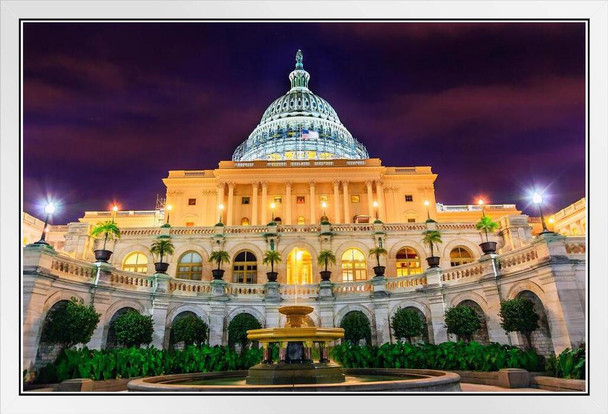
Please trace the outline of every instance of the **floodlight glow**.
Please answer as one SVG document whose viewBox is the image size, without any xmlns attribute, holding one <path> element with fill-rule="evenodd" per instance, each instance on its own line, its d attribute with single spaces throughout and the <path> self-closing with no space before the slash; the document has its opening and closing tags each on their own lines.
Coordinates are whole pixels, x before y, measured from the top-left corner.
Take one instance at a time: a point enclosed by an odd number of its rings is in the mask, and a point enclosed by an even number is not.
<svg viewBox="0 0 608 414">
<path fill-rule="evenodd" d="M 270 204 L 270 208 L 273 209 L 277 206 L 276 205 L 274 202 Z"/>
<path fill-rule="evenodd" d="M 378 205 L 378 201 L 374 201 L 373 203 L 373 207 L 376 208 L 377 208 L 379 204 Z"/>
<path fill-rule="evenodd" d="M 326 208 L 327 206 L 327 204 L 324 200 L 321 204 L 322 208 Z"/>
<path fill-rule="evenodd" d="M 484 204 L 484 200 L 483 199 L 479 199 L 478 202 L 479 205 L 483 205 Z"/>
<path fill-rule="evenodd" d="M 428 202 L 430 201 L 426 200 L 424 201 L 424 205 L 428 207 L 430 203 Z"/>
<path fill-rule="evenodd" d="M 118 211 L 118 207 L 119 206 L 115 205 L 112 207 L 112 211 L 116 212 Z"/>
<path fill-rule="evenodd" d="M 44 210 L 46 214 L 53 214 L 55 210 L 55 207 L 53 203 L 49 203 L 45 206 Z"/>
<path fill-rule="evenodd" d="M 551 223 L 554 223 L 555 220 L 553 219 L 555 218 L 549 218 L 548 222 L 549 220 L 549 223 L 553 224 Z"/>
<path fill-rule="evenodd" d="M 533 195 L 532 199 L 535 204 L 539 204 L 542 203 L 543 200 L 541 195 L 535 192 Z"/>
<path fill-rule="evenodd" d="M 172 205 L 170 204 L 166 206 L 167 210 L 171 211 L 172 209 Z"/>
<path fill-rule="evenodd" d="M 223 204 L 219 204 L 218 208 L 220 209 L 218 210 L 223 210 L 224 209 L 224 205 Z"/>
</svg>

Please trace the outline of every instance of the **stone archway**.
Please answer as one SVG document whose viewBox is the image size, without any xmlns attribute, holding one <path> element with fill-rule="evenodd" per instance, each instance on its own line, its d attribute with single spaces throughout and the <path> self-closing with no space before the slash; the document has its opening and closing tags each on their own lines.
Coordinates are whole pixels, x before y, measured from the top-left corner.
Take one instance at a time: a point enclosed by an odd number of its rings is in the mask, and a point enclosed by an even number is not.
<svg viewBox="0 0 608 414">
<path fill-rule="evenodd" d="M 53 362 L 58 356 L 62 348 L 56 344 L 45 342 L 45 332 L 47 332 L 47 323 L 52 312 L 66 306 L 70 301 L 62 298 L 53 304 L 48 311 L 41 325 L 40 338 L 39 344 L 37 350 L 34 364 L 36 368 Z"/>
<path fill-rule="evenodd" d="M 107 333 L 105 343 L 105 349 L 110 349 L 118 347 L 115 334 L 114 327 L 114 321 L 120 316 L 129 311 L 135 311 L 139 313 L 139 311 L 131 307 L 125 306 L 116 311 L 112 316 L 108 322 L 107 329 Z"/>
<path fill-rule="evenodd" d="M 472 335 L 472 340 L 481 344 L 489 344 L 489 334 L 487 324 L 487 319 L 485 314 L 483 310 L 480 305 L 476 302 L 472 300 L 467 299 L 459 303 L 458 306 L 466 306 L 472 308 L 478 315 L 480 319 L 481 323 L 481 328 Z"/>
<path fill-rule="evenodd" d="M 530 300 L 534 305 L 534 310 L 539 316 L 539 328 L 532 332 L 531 338 L 532 346 L 536 351 L 536 352 L 545 356 L 549 356 L 554 354 L 554 348 L 552 340 L 548 318 L 541 300 L 536 294 L 528 290 L 522 290 L 516 297 Z M 526 341 L 520 333 L 516 333 L 519 343 L 526 344 Z"/>
</svg>

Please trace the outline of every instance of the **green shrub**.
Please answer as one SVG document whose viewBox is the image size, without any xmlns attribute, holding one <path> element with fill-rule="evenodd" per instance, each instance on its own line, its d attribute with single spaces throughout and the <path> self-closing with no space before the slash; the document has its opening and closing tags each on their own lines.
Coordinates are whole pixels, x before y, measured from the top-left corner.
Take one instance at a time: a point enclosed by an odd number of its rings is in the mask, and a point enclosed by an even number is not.
<svg viewBox="0 0 608 414">
<path fill-rule="evenodd" d="M 424 324 L 419 314 L 415 311 L 411 309 L 404 309 L 400 307 L 397 310 L 391 320 L 394 336 L 399 339 L 406 338 L 410 344 L 411 343 L 411 339 L 422 334 L 424 330 Z"/>
<path fill-rule="evenodd" d="M 117 343 L 125 347 L 140 347 L 142 344 L 147 345 L 152 342 L 153 326 L 152 316 L 141 315 L 140 313 L 134 310 L 128 310 L 127 312 L 117 317 L 113 324 L 113 326 Z"/>
<path fill-rule="evenodd" d="M 351 311 L 346 314 L 342 320 L 340 325 L 345 331 L 344 338 L 346 342 L 357 343 L 362 339 L 365 339 L 366 343 L 371 345 L 371 329 L 369 319 L 360 311 Z"/>
<path fill-rule="evenodd" d="M 171 331 L 173 337 L 173 341 L 176 343 L 183 341 L 185 345 L 199 344 L 203 344 L 207 339 L 208 326 L 201 318 L 193 314 L 191 314 L 178 318 L 173 324 Z"/>
<path fill-rule="evenodd" d="M 586 346 L 582 345 L 578 348 L 567 348 L 557 356 L 552 356 L 546 360 L 545 371 L 559 378 L 578 379 L 585 379 L 585 366 L 586 362 L 585 347 Z"/>
<path fill-rule="evenodd" d="M 84 305 L 82 300 L 72 298 L 70 301 L 52 308 L 47 317 L 44 325 L 41 338 L 41 342 L 52 344 L 59 344 L 63 348 L 69 348 L 77 344 L 85 344 L 89 342 L 100 319 L 100 314 L 96 313 L 95 309 L 92 305 L 88 306 Z"/>
<path fill-rule="evenodd" d="M 242 313 L 235 316 L 230 322 L 228 326 L 228 337 L 229 347 L 233 349 L 236 344 L 240 344 L 243 353 L 250 341 L 247 337 L 247 331 L 249 330 L 262 328 L 260 324 L 255 317 L 247 313 Z"/>
<path fill-rule="evenodd" d="M 473 334 L 481 328 L 481 322 L 479 316 L 473 308 L 462 305 L 453 307 L 446 310 L 444 319 L 446 324 L 448 334 L 455 334 L 458 338 L 460 340 L 470 341 Z"/>
<path fill-rule="evenodd" d="M 506 332 L 519 332 L 524 335 L 527 341 L 528 348 L 532 348 L 531 334 L 535 330 L 539 328 L 539 316 L 535 311 L 533 302 L 524 298 L 517 298 L 501 302 L 501 308 L 499 314 L 501 321 L 501 325 Z"/>
</svg>

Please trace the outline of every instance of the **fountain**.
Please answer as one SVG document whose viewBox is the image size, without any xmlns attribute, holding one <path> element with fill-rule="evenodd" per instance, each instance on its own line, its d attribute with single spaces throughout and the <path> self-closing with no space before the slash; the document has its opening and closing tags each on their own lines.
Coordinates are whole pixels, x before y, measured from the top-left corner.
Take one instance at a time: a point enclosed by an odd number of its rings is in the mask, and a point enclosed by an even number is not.
<svg viewBox="0 0 608 414">
<path fill-rule="evenodd" d="M 461 391 L 458 374 L 441 371 L 418 369 L 387 369 L 383 368 L 363 369 L 345 369 L 329 360 L 329 344 L 344 337 L 344 330 L 340 328 L 328 328 L 305 326 L 304 319 L 314 310 L 311 306 L 295 305 L 279 307 L 279 312 L 288 318 L 285 327 L 256 329 L 247 331 L 248 339 L 259 342 L 263 348 L 263 360 L 246 371 L 238 371 L 166 375 L 138 379 L 128 382 L 128 391 L 151 392 L 276 392 L 288 391 L 305 392 L 384 391 L 417 392 L 442 391 L 455 392 Z M 273 347 L 279 347 L 279 363 L 273 362 Z M 318 362 L 313 361 L 312 350 L 317 345 L 319 350 Z"/>
</svg>

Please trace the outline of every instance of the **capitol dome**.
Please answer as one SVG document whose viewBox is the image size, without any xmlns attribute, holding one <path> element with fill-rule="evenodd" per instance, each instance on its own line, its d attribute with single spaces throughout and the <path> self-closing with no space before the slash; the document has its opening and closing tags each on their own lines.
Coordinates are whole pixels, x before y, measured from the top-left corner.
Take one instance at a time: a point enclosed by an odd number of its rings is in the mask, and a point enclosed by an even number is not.
<svg viewBox="0 0 608 414">
<path fill-rule="evenodd" d="M 290 73 L 289 77 L 291 88 L 288 92 L 271 103 L 264 113 L 259 124 L 248 137 L 235 151 L 232 157 L 232 161 L 279 160 L 368 159 L 369 155 L 366 148 L 350 134 L 341 122 L 335 110 L 326 100 L 312 93 L 308 87 L 310 75 L 303 67 L 303 52 L 297 50 L 295 70 Z"/>
</svg>

